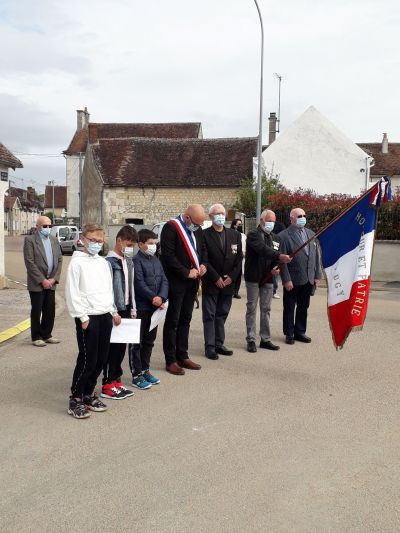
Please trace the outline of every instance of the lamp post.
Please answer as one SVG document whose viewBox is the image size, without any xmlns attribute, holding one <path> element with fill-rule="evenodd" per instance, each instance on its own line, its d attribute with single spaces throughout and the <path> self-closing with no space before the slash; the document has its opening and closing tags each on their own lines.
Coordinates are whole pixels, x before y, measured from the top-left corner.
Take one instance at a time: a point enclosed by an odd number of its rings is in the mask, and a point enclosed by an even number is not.
<svg viewBox="0 0 400 533">
<path fill-rule="evenodd" d="M 257 171 L 256 196 L 256 222 L 258 223 L 261 213 L 261 192 L 262 170 L 262 129 L 263 107 L 263 70 L 264 48 L 264 33 L 263 22 L 261 12 L 257 0 L 254 0 L 258 13 L 260 22 L 261 32 L 261 52 L 260 75 L 260 91 L 259 114 L 259 126 L 258 145 L 257 156 L 258 160 Z"/>
</svg>

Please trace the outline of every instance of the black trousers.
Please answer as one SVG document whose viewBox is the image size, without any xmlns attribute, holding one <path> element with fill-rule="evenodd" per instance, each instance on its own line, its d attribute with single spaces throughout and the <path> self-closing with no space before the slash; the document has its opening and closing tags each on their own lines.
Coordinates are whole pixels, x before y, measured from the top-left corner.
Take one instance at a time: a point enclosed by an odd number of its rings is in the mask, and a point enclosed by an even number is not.
<svg viewBox="0 0 400 533">
<path fill-rule="evenodd" d="M 216 347 L 220 347 L 224 345 L 225 337 L 225 322 L 228 316 L 232 303 L 232 295 L 228 294 L 224 294 L 220 291 L 216 294 L 209 294 L 203 293 L 202 298 L 203 326 L 204 331 L 205 349 L 206 354 L 214 352 Z"/>
<path fill-rule="evenodd" d="M 72 397 L 81 398 L 86 395 L 92 395 L 98 378 L 102 371 L 105 363 L 108 357 L 110 339 L 113 322 L 111 313 L 100 315 L 91 315 L 87 329 L 83 331 L 81 321 L 75 318 L 77 340 L 79 351 L 71 385 L 71 393 Z"/>
<path fill-rule="evenodd" d="M 237 295 L 239 292 L 241 284 L 242 278 L 242 266 L 241 266 L 239 275 L 233 283 L 234 290 L 234 294 Z"/>
<path fill-rule="evenodd" d="M 137 318 L 141 320 L 140 341 L 140 345 L 137 344 L 129 345 L 129 362 L 132 376 L 136 376 L 142 372 L 148 370 L 150 367 L 150 360 L 154 344 L 157 334 L 157 327 L 149 331 L 153 311 L 141 311 L 137 310 Z"/>
<path fill-rule="evenodd" d="M 29 291 L 31 302 L 31 311 L 30 315 L 31 325 L 31 335 L 32 341 L 39 340 L 46 340 L 52 336 L 52 331 L 54 326 L 55 314 L 55 290 L 45 289 L 38 292 Z"/>
<path fill-rule="evenodd" d="M 126 344 L 122 343 L 110 343 L 109 348 L 108 357 L 103 369 L 103 384 L 107 383 L 111 383 L 118 379 L 123 375 L 122 364 L 125 354 L 126 348 Z M 118 311 L 119 315 L 123 318 L 131 318 L 131 308 L 130 306 L 124 311 Z"/>
<path fill-rule="evenodd" d="M 179 291 L 170 290 L 169 295 L 169 302 L 163 332 L 163 347 L 166 363 L 168 365 L 174 362 L 188 358 L 188 339 L 194 303 L 197 292 L 197 286 L 194 282 Z"/>
<path fill-rule="evenodd" d="M 302 285 L 295 285 L 291 291 L 287 291 L 284 287 L 283 300 L 283 332 L 285 336 L 293 336 L 296 334 L 305 334 L 307 326 L 307 317 L 313 285 L 309 283 Z"/>
</svg>

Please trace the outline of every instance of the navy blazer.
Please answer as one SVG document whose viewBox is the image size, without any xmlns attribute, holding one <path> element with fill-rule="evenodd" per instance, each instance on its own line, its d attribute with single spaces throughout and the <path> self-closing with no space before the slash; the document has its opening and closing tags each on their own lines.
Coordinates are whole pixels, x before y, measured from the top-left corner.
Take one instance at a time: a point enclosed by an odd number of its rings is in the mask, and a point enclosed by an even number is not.
<svg viewBox="0 0 400 533">
<path fill-rule="evenodd" d="M 321 278 L 320 257 L 319 249 L 315 239 L 308 244 L 309 254 L 303 248 L 293 259 L 291 263 L 282 265 L 280 270 L 281 274 L 282 282 L 292 281 L 293 285 L 303 285 L 307 283 L 314 284 L 315 279 L 319 280 Z M 290 255 L 303 244 L 301 237 L 297 228 L 291 225 L 279 234 L 281 242 L 281 253 Z M 307 228 L 304 228 L 308 239 L 314 235 L 313 231 Z"/>
</svg>

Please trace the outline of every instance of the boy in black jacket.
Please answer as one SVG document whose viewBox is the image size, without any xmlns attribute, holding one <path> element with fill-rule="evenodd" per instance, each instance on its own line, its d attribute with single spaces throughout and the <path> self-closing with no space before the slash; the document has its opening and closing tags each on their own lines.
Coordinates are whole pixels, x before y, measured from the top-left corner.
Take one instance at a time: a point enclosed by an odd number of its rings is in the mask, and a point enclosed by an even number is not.
<svg viewBox="0 0 400 533">
<path fill-rule="evenodd" d="M 137 316 L 141 321 L 140 345 L 130 345 L 130 356 L 129 361 L 132 374 L 132 385 L 142 390 L 149 389 L 152 385 L 160 383 L 160 379 L 151 374 L 149 370 L 151 355 L 157 333 L 157 327 L 149 331 L 153 312 L 163 307 L 168 297 L 168 282 L 160 261 L 155 255 L 157 248 L 157 235 L 149 230 L 143 229 L 138 232 L 139 253 L 133 258 L 135 275 L 134 281 Z"/>
</svg>

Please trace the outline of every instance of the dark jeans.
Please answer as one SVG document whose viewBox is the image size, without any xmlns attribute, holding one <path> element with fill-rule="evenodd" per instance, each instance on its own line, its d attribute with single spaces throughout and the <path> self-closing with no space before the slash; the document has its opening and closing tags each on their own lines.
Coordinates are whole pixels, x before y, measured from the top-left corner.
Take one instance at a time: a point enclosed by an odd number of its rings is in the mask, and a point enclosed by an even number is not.
<svg viewBox="0 0 400 533">
<path fill-rule="evenodd" d="M 137 344 L 129 345 L 129 362 L 132 376 L 136 376 L 143 371 L 149 370 L 150 366 L 150 360 L 154 344 L 157 334 L 157 327 L 149 331 L 153 311 L 141 311 L 137 310 L 137 318 L 141 319 L 140 340 L 140 345 Z"/>
<path fill-rule="evenodd" d="M 123 375 L 122 364 L 125 354 L 126 348 L 126 344 L 122 343 L 110 343 L 109 348 L 108 358 L 104 366 L 103 371 L 103 384 L 107 383 L 111 383 L 118 379 Z M 128 309 L 124 311 L 118 311 L 119 315 L 123 318 L 131 318 L 131 309 L 129 306 Z"/>
<path fill-rule="evenodd" d="M 283 300 L 283 333 L 287 336 L 293 336 L 296 334 L 305 334 L 307 326 L 307 319 L 308 309 L 310 302 L 310 298 L 313 287 L 309 282 L 303 285 L 295 285 L 291 291 L 287 291 L 284 287 Z"/>
<path fill-rule="evenodd" d="M 75 318 L 77 340 L 79 351 L 71 385 L 71 396 L 81 398 L 85 395 L 92 395 L 98 378 L 103 368 L 108 356 L 111 332 L 113 324 L 111 313 L 100 315 L 91 315 L 87 329 L 83 331 L 81 321 Z"/>
<path fill-rule="evenodd" d="M 220 290 L 217 294 L 207 294 L 203 293 L 202 298 L 203 323 L 205 346 L 205 350 L 206 354 L 215 352 L 215 348 L 223 346 L 225 339 L 225 322 L 228 316 L 232 303 L 232 295 L 222 293 Z"/>
<path fill-rule="evenodd" d="M 278 276 L 272 276 L 273 290 L 273 294 L 275 295 L 278 289 Z"/>
<path fill-rule="evenodd" d="M 39 340 L 46 340 L 51 337 L 55 318 L 55 290 L 45 289 L 38 292 L 29 291 L 31 302 L 31 311 L 30 315 L 31 325 L 31 335 L 32 341 Z"/>
<path fill-rule="evenodd" d="M 170 289 L 169 298 L 169 303 L 163 330 L 163 348 L 167 366 L 168 364 L 188 358 L 188 339 L 194 303 L 197 292 L 197 287 L 195 283 L 190 283 L 186 288 L 182 288 L 179 292 Z"/>
</svg>

